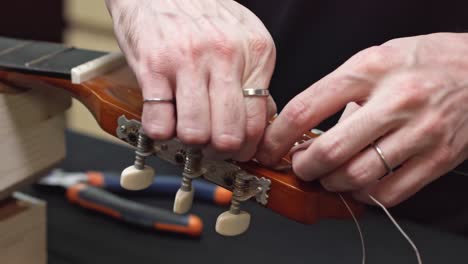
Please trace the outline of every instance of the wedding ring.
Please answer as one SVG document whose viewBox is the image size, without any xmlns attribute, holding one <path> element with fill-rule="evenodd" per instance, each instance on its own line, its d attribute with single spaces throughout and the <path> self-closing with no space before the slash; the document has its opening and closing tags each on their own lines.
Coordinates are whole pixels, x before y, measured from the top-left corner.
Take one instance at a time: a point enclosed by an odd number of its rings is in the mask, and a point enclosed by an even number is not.
<svg viewBox="0 0 468 264">
<path fill-rule="evenodd" d="M 243 95 L 247 97 L 268 97 L 270 94 L 268 90 L 268 89 L 249 88 L 248 88 L 244 89 L 243 90 Z"/>
<path fill-rule="evenodd" d="M 157 98 L 145 98 L 143 101 L 143 103 L 147 103 L 151 102 L 158 103 L 174 103 L 174 99 Z"/>
<path fill-rule="evenodd" d="M 386 160 L 382 150 L 381 149 L 376 143 L 373 143 L 372 146 L 373 148 L 377 153 L 380 159 L 384 165 L 387 170 L 387 172 L 382 178 L 387 175 L 391 174 L 393 171 L 392 167 L 390 166 Z"/>
</svg>

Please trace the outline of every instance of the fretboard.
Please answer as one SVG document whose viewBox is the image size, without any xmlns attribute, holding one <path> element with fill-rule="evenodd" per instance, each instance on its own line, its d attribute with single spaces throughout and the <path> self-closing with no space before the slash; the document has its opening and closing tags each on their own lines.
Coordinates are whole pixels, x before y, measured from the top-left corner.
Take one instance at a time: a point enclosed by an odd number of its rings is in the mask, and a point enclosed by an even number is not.
<svg viewBox="0 0 468 264">
<path fill-rule="evenodd" d="M 67 79 L 71 79 L 71 69 L 90 61 L 102 57 L 108 53 L 102 52 L 89 50 L 79 49 L 61 44 L 46 42 L 20 40 L 10 38 L 0 37 L 0 69 L 42 75 Z"/>
</svg>

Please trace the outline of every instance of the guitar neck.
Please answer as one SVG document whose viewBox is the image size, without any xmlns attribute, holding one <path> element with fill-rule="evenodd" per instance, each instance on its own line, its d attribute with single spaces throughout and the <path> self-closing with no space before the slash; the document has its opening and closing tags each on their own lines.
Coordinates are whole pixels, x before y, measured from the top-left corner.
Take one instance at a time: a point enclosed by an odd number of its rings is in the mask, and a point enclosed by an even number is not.
<svg viewBox="0 0 468 264">
<path fill-rule="evenodd" d="M 74 97 L 83 103 L 94 116 L 103 130 L 131 144 L 135 144 L 136 137 L 130 133 L 137 132 L 140 124 L 142 108 L 142 100 L 141 93 L 134 75 L 130 68 L 124 64 L 118 67 L 101 67 L 92 74 L 82 74 L 77 82 L 72 81 L 75 70 L 91 68 L 82 66 L 110 55 L 106 53 L 72 48 L 59 44 L 40 42 L 33 42 L 0 38 L 0 81 L 12 86 L 23 88 L 50 89 L 56 89 L 67 90 Z M 256 162 L 238 163 L 224 161 L 216 162 L 206 161 L 207 166 L 211 166 L 212 170 L 203 176 L 208 180 L 233 191 L 233 186 L 228 184 L 228 177 L 237 170 L 241 170 L 257 178 L 266 180 L 270 183 L 263 197 L 268 199 L 259 203 L 287 217 L 300 222 L 310 224 L 324 217 L 350 218 L 348 210 L 336 194 L 327 192 L 315 182 L 304 182 L 298 179 L 291 170 L 276 171 L 262 166 Z M 178 165 L 176 153 L 184 147 L 176 140 L 154 144 L 156 149 L 169 151 L 156 153 L 158 157 Z M 348 199 L 349 204 L 355 213 L 363 212 L 362 206 Z M 134 126 L 129 133 L 124 135 L 120 132 L 122 127 L 128 132 L 128 126 Z M 119 124 L 123 120 L 128 123 Z"/>
<path fill-rule="evenodd" d="M 0 37 L 0 69 L 45 76 L 71 80 L 71 73 L 72 69 L 85 63 L 107 55 L 109 53 L 82 49 L 79 49 L 61 44 L 46 42 L 31 41 Z"/>
</svg>

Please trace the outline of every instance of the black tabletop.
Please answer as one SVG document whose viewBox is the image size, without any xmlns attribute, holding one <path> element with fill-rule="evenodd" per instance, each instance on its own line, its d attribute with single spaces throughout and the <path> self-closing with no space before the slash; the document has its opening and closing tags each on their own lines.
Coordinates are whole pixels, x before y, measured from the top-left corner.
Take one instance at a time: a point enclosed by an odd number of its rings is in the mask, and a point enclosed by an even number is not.
<svg viewBox="0 0 468 264">
<path fill-rule="evenodd" d="M 351 220 L 323 220 L 317 224 L 308 226 L 294 222 L 272 212 L 252 202 L 247 203 L 244 208 L 252 214 L 252 221 L 249 231 L 245 234 L 238 237 L 230 238 L 220 236 L 214 230 L 215 218 L 227 208 L 199 202 L 195 204 L 192 211 L 203 219 L 205 227 L 203 234 L 199 239 L 188 239 L 182 236 L 164 234 L 131 226 L 68 203 L 62 192 L 34 187 L 24 190 L 48 202 L 48 251 L 50 264 L 125 263 L 151 264 L 160 263 L 305 263 L 361 263 L 361 251 L 359 237 L 354 224 Z M 119 171 L 133 161 L 133 152 L 128 148 L 112 144 L 73 133 L 67 133 L 68 156 L 60 167 L 72 171 L 96 170 Z M 365 235 L 367 250 L 367 263 L 416 263 L 416 259 L 409 245 L 385 216 L 379 212 L 370 210 L 360 220 Z M 468 263 L 468 238 L 451 234 L 405 220 L 399 221 L 414 240 L 421 252 L 424 263 Z M 131 197 L 131 199 L 147 204 L 171 209 L 173 197 Z M 154 160 L 150 162 L 159 174 L 168 174 L 181 173 L 178 169 L 161 161 Z"/>
</svg>

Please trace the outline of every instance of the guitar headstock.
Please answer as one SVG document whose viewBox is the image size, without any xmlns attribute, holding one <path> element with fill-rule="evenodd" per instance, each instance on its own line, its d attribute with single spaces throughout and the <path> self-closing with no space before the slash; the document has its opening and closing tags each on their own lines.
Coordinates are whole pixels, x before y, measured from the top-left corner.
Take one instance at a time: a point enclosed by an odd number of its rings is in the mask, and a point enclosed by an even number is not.
<svg viewBox="0 0 468 264">
<path fill-rule="evenodd" d="M 73 84 L 70 80 L 8 71 L 0 71 L 0 80 L 18 87 L 27 88 L 31 87 L 48 89 L 55 88 L 67 90 L 87 107 L 94 116 L 102 129 L 134 146 L 136 150 L 136 162 L 123 172 L 122 184 L 132 189 L 142 189 L 152 180 L 153 172 L 144 163 L 145 158 L 152 155 L 184 168 L 182 184 L 175 201 L 174 212 L 184 213 L 190 209 L 193 195 L 192 179 L 200 177 L 234 192 L 230 210 L 219 216 L 217 224 L 217 232 L 226 235 L 236 235 L 245 231 L 249 226 L 250 215 L 240 209 L 241 203 L 250 199 L 278 213 L 301 223 L 312 224 L 322 218 L 350 218 L 348 210 L 336 194 L 325 191 L 317 182 L 305 182 L 296 177 L 290 167 L 289 157 L 285 157 L 282 164 L 276 169 L 267 168 L 256 162 L 214 161 L 203 159 L 201 150 L 185 146 L 177 139 L 161 142 L 153 142 L 140 131 L 140 122 L 142 107 L 142 98 L 133 72 L 125 66 L 79 84 Z M 348 204 L 357 215 L 364 210 L 362 206 L 348 199 Z M 307 132 L 300 141 L 305 141 L 319 135 Z"/>
</svg>

